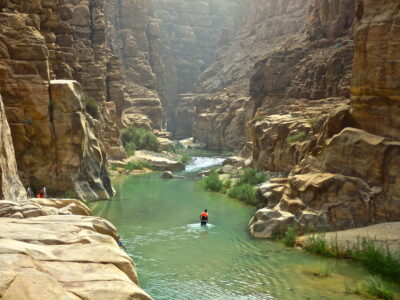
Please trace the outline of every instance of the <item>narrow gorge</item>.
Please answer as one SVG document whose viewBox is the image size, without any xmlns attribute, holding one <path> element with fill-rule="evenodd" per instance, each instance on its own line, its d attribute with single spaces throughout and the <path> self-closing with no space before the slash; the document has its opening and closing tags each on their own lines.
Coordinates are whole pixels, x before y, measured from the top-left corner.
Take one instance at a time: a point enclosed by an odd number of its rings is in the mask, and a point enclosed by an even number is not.
<svg viewBox="0 0 400 300">
<path fill-rule="evenodd" d="M 320 287 L 304 275 L 306 264 L 326 263 L 324 259 L 286 249 L 266 239 L 285 237 L 293 230 L 297 230 L 296 245 L 305 247 L 308 232 L 331 232 L 343 245 L 365 236 L 352 237 L 352 241 L 341 239 L 354 229 L 393 251 L 394 263 L 400 265 L 397 254 L 400 249 L 400 1 L 394 0 L 0 0 L 0 200 L 0 299 L 299 299 L 311 295 L 309 299 L 364 299 L 364 292 L 345 293 L 342 282 L 349 278 L 360 281 L 366 271 L 357 265 L 354 271 L 341 261 L 339 275 Z M 399 275 L 388 276 L 371 271 L 394 289 L 392 299 L 400 298 Z M 209 229 L 192 226 L 205 206 L 211 208 Z M 186 269 L 194 252 L 199 259 L 199 271 L 208 260 L 216 265 L 199 272 Z M 173 220 L 163 217 L 158 210 L 177 211 Z M 368 228 L 384 228 L 372 237 Z M 178 248 L 163 238 L 167 236 L 177 241 Z M 167 260 L 180 266 L 173 272 Z M 284 273 L 275 273 L 280 261 Z M 158 256 L 164 245 L 169 251 Z M 207 286 L 209 293 L 201 294 Z"/>
</svg>

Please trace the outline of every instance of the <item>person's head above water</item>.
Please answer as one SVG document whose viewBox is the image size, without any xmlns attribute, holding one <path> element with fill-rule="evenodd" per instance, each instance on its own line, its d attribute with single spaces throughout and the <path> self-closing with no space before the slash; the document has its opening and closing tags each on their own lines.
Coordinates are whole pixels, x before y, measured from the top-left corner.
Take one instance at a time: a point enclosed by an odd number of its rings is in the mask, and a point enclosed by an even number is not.
<svg viewBox="0 0 400 300">
<path fill-rule="evenodd" d="M 204 209 L 204 212 L 207 212 L 207 209 Z"/>
</svg>

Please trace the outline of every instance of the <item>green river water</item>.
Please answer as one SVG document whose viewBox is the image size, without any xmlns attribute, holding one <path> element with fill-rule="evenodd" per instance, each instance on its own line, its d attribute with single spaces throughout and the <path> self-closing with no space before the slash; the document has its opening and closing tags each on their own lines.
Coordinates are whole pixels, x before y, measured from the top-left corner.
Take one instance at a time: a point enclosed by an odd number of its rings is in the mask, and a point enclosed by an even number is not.
<svg viewBox="0 0 400 300">
<path fill-rule="evenodd" d="M 282 299 L 311 299 L 315 300 L 342 299 L 362 299 L 356 295 L 347 293 L 345 286 L 354 286 L 356 282 L 366 277 L 366 272 L 355 263 L 317 257 L 298 250 L 288 248 L 279 243 L 251 238 L 247 231 L 247 225 L 255 209 L 221 195 L 204 191 L 196 179 L 161 179 L 159 173 L 120 177 L 113 183 L 118 192 L 115 200 L 93 203 L 91 206 L 95 214 L 111 221 L 118 229 L 127 248 L 127 252 L 135 262 L 142 288 L 157 300 L 175 300 Z M 201 228 L 198 219 L 199 214 L 206 207 L 209 211 L 211 224 L 206 228 Z M 323 278 L 313 275 L 327 269 L 333 270 L 333 275 Z M 196 163 L 202 162 L 200 157 Z"/>
</svg>

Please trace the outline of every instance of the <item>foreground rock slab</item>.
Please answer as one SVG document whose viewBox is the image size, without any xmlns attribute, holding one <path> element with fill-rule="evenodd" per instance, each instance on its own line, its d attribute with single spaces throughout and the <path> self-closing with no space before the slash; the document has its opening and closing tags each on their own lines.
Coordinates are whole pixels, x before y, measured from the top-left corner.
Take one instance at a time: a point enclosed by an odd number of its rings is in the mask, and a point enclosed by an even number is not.
<svg viewBox="0 0 400 300">
<path fill-rule="evenodd" d="M 28 199 L 17 203 L 5 200 L 0 200 L 0 299 L 18 300 L 33 299 L 47 299 L 51 300 L 68 299 L 130 299 L 149 300 L 153 299 L 140 289 L 134 264 L 128 255 L 120 249 L 117 243 L 118 233 L 115 227 L 108 221 L 98 217 L 91 216 L 91 210 L 80 201 L 72 199 Z"/>
<path fill-rule="evenodd" d="M 24 219 L 0 218 L 0 299 L 7 299 L 140 299 L 149 300 L 152 298 L 139 288 L 137 276 L 133 263 L 127 254 L 119 248 L 115 240 L 117 233 L 113 225 L 107 221 L 97 217 L 70 215 L 53 215 Z"/>
</svg>

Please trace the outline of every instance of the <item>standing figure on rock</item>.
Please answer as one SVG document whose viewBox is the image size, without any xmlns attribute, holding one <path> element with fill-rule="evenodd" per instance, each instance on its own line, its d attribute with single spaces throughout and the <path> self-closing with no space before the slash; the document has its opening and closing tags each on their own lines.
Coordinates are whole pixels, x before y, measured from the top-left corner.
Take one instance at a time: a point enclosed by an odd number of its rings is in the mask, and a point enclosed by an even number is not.
<svg viewBox="0 0 400 300">
<path fill-rule="evenodd" d="M 201 226 L 206 226 L 208 221 L 208 213 L 206 208 L 200 215 Z"/>
</svg>

